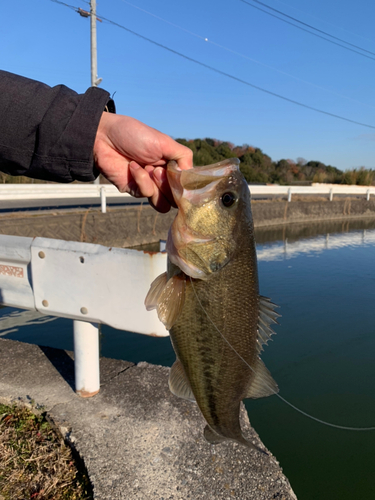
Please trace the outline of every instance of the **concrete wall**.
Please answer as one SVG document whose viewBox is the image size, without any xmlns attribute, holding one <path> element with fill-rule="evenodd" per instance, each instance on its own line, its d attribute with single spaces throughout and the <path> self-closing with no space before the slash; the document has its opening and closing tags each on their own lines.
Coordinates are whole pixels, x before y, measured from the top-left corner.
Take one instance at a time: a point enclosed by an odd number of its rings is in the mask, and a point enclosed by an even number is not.
<svg viewBox="0 0 375 500">
<path fill-rule="evenodd" d="M 4 234 L 35 237 L 36 236 L 101 244 L 110 246 L 127 247 L 145 244 L 165 239 L 176 212 L 174 209 L 167 214 L 160 214 L 146 204 L 118 209 L 109 209 L 107 213 L 103 214 L 98 210 L 74 211 L 58 211 L 45 214 L 41 213 L 5 214 L 0 216 L 0 234 Z M 375 200 L 366 201 L 365 199 L 347 198 L 331 201 L 293 201 L 289 203 L 285 201 L 254 201 L 252 205 L 255 227 L 268 227 L 280 225 L 315 223 L 319 221 L 331 221 L 367 219 L 375 218 Z"/>
</svg>

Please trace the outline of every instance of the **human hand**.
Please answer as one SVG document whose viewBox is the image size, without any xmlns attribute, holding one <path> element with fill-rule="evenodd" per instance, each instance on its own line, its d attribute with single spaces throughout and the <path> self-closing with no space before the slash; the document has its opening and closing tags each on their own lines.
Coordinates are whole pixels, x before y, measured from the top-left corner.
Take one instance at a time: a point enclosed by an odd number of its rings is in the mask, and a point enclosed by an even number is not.
<svg viewBox="0 0 375 500">
<path fill-rule="evenodd" d="M 151 205 L 160 212 L 164 213 L 169 211 L 171 205 L 175 206 L 169 184 L 167 179 L 165 166 L 169 160 L 176 160 L 180 169 L 192 169 L 192 150 L 178 143 L 168 136 L 130 117 L 104 112 L 100 121 L 94 145 L 94 161 L 99 171 L 122 192 L 126 192 L 136 197 L 147 197 Z"/>
</svg>

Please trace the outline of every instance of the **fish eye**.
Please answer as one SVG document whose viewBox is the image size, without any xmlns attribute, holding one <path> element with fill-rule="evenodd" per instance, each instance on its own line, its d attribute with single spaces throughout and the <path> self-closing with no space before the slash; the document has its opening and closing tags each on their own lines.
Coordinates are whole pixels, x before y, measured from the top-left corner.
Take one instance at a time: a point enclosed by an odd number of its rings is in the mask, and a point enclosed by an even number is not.
<svg viewBox="0 0 375 500">
<path fill-rule="evenodd" d="M 237 200 L 237 199 L 234 193 L 230 192 L 225 192 L 221 197 L 220 199 L 222 204 L 225 208 L 228 208 L 232 206 Z"/>
</svg>

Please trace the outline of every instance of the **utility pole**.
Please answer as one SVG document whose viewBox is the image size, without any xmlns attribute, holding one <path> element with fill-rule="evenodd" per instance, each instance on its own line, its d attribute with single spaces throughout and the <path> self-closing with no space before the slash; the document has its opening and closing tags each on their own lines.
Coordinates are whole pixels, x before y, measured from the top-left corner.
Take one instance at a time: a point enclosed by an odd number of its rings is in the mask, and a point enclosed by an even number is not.
<svg viewBox="0 0 375 500">
<path fill-rule="evenodd" d="M 77 9 L 77 12 L 83 17 L 90 17 L 90 27 L 91 49 L 91 87 L 97 87 L 101 82 L 103 78 L 98 78 L 97 71 L 97 44 L 96 27 L 96 23 L 97 19 L 102 22 L 96 15 L 96 0 L 90 0 L 90 13 L 80 8 Z M 95 184 L 100 184 L 100 180 L 99 176 L 92 182 Z M 101 190 L 101 196 L 105 195 L 104 194 L 104 190 Z"/>
<path fill-rule="evenodd" d="M 99 85 L 103 78 L 98 78 L 97 69 L 97 47 L 96 24 L 97 19 L 96 14 L 96 0 L 90 0 L 90 23 L 91 45 L 91 86 L 95 87 Z"/>
</svg>

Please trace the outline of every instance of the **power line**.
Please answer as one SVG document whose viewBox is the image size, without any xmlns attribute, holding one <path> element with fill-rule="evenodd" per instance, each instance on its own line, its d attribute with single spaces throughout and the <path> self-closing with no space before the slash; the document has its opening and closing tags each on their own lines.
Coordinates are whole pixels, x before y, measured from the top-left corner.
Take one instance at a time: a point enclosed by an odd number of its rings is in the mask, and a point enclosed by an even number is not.
<svg viewBox="0 0 375 500">
<path fill-rule="evenodd" d="M 375 53 L 356 45 L 346 41 L 329 33 L 319 29 L 311 25 L 299 20 L 272 7 L 264 3 L 259 0 L 251 0 L 254 2 L 259 4 L 288 18 L 318 32 L 337 40 L 347 44 L 353 47 L 373 55 L 375 56 Z"/>
<path fill-rule="evenodd" d="M 258 86 L 240 78 L 202 62 L 188 56 L 138 33 L 120 24 L 105 17 L 100 15 L 100 18 L 104 21 L 128 32 L 152 44 L 170 52 L 189 61 L 206 68 L 216 73 L 227 77 L 233 80 L 260 91 L 267 94 L 310 110 L 348 122 L 369 128 L 375 129 L 375 125 L 371 125 L 344 117 L 300 102 L 281 95 Z M 74 6 L 65 3 L 58 0 L 51 0 L 51 1 L 68 7 L 77 10 Z"/>
<path fill-rule="evenodd" d="M 174 23 L 155 14 L 133 4 L 126 0 L 122 0 L 122 2 L 150 16 L 168 24 L 189 34 L 201 40 L 206 43 L 213 45 L 254 63 L 277 72 L 304 83 L 338 96 L 360 104 L 364 106 L 374 108 L 375 106 L 360 101 L 339 93 L 327 88 L 301 78 L 259 61 L 237 51 L 222 45 L 211 40 L 206 37 L 202 36 Z"/>
<path fill-rule="evenodd" d="M 168 47 L 138 33 L 118 23 L 101 16 L 101 19 L 122 29 L 157 46 L 162 48 L 183 58 L 217 73 L 227 77 L 263 92 L 299 106 L 333 117 L 352 123 L 370 128 L 375 129 L 375 126 L 363 123 L 338 115 L 320 109 L 300 102 L 281 95 L 258 86 L 244 80 L 240 78 L 225 72 L 188 56 Z"/>
<path fill-rule="evenodd" d="M 278 3 L 280 3 L 285 6 L 289 8 L 296 10 L 301 13 L 309 16 L 319 21 L 334 27 L 335 28 L 345 32 L 356 37 L 358 37 L 368 42 L 373 43 L 374 43 L 374 40 L 370 39 L 358 34 L 348 30 L 325 19 L 323 19 L 315 15 L 302 10 L 294 6 L 284 2 L 281 0 L 274 0 Z"/>
<path fill-rule="evenodd" d="M 245 0 L 239 0 L 249 6 L 267 14 L 268 15 L 280 20 L 283 22 L 293 26 L 312 35 L 322 39 L 330 43 L 343 48 L 347 50 L 358 54 L 369 59 L 375 60 L 375 57 L 371 57 L 371 56 L 364 53 L 341 44 L 333 40 L 328 39 L 321 35 L 308 30 L 291 22 L 261 8 Z M 357 47 L 361 50 L 369 53 L 375 55 L 375 53 L 366 50 L 359 47 Z M 345 43 L 352 46 L 356 47 L 358 46 L 348 43 L 350 42 L 342 41 Z M 336 37 L 327 33 L 327 36 L 342 40 Z M 312 30 L 313 29 L 325 33 L 325 32 L 311 26 Z M 295 20 L 298 22 L 305 25 L 310 27 L 310 25 L 305 24 L 301 21 Z M 265 5 L 257 0 L 253 0 L 260 4 Z M 281 13 L 283 15 L 290 18 L 292 17 Z M 266 7 L 270 9 L 277 10 L 270 7 Z M 276 12 L 281 12 L 280 10 Z"/>
</svg>

